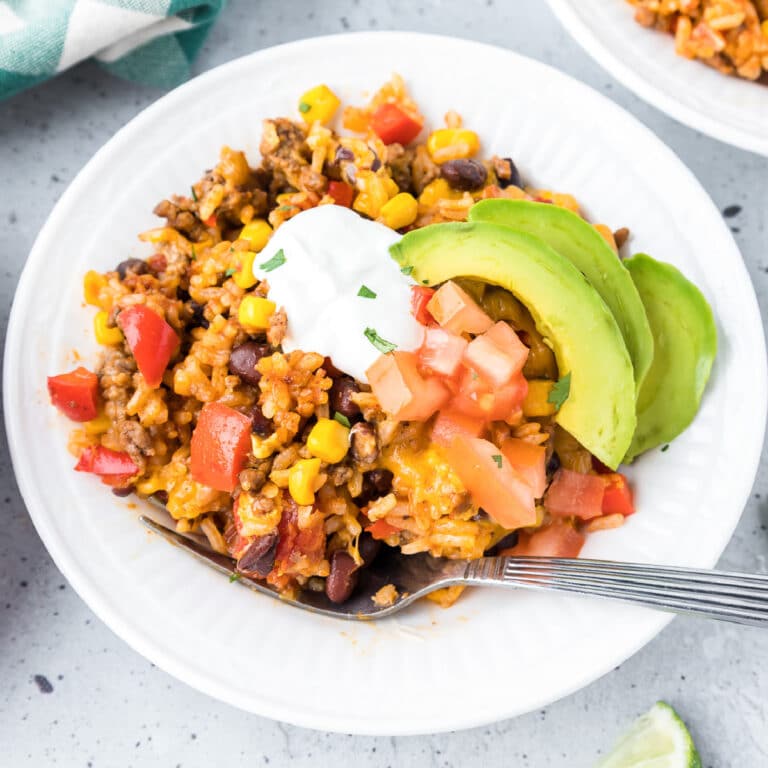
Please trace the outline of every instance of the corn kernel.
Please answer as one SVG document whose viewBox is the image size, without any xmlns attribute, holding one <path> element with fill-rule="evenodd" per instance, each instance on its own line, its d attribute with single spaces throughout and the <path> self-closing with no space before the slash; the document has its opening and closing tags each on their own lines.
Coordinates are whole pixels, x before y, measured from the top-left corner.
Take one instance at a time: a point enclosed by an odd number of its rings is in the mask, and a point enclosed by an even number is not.
<svg viewBox="0 0 768 768">
<path fill-rule="evenodd" d="M 105 306 L 106 302 L 100 298 L 101 289 L 107 286 L 107 278 L 103 275 L 93 270 L 88 270 L 84 277 L 83 284 L 84 298 L 87 304 L 99 307 L 103 309 L 107 309 L 110 307 Z"/>
<path fill-rule="evenodd" d="M 384 224 L 393 229 L 400 229 L 411 224 L 416 220 L 418 213 L 418 203 L 414 197 L 408 193 L 399 193 L 382 206 L 380 216 Z"/>
<path fill-rule="evenodd" d="M 473 131 L 462 129 L 454 129 L 446 128 L 433 131 L 427 139 L 427 149 L 434 162 L 443 163 L 450 160 L 462 159 L 471 157 L 479 151 L 479 136 Z"/>
<path fill-rule="evenodd" d="M 331 464 L 341 461 L 347 453 L 349 446 L 349 429 L 334 419 L 320 418 L 312 429 L 307 440 L 307 448 L 312 455 Z"/>
<path fill-rule="evenodd" d="M 266 438 L 262 438 L 256 435 L 251 435 L 251 452 L 256 459 L 266 459 L 273 455 L 281 446 L 277 431 Z"/>
<path fill-rule="evenodd" d="M 315 482 L 320 472 L 321 462 L 319 458 L 298 460 L 290 469 L 288 484 L 289 493 L 296 503 L 303 506 L 314 504 L 315 490 Z"/>
<path fill-rule="evenodd" d="M 98 436 L 108 431 L 111 425 L 111 419 L 104 413 L 102 413 L 93 419 L 84 423 L 84 427 L 86 434 L 93 436 Z"/>
<path fill-rule="evenodd" d="M 458 199 L 462 197 L 462 192 L 452 189 L 446 180 L 442 178 L 438 178 L 429 183 L 424 189 L 418 199 L 419 205 L 424 208 L 430 208 L 436 205 L 442 199 Z"/>
<path fill-rule="evenodd" d="M 258 296 L 248 295 L 243 298 L 240 304 L 238 312 L 238 319 L 240 324 L 247 332 L 252 333 L 265 330 L 269 327 L 270 319 L 276 308 L 276 304 L 269 300 Z"/>
<path fill-rule="evenodd" d="M 266 245 L 270 238 L 273 231 L 268 222 L 263 219 L 256 219 L 244 226 L 239 235 L 239 239 L 250 240 L 250 250 L 256 253 L 260 252 Z"/>
<path fill-rule="evenodd" d="M 107 325 L 108 319 L 108 313 L 103 310 L 94 315 L 94 332 L 97 343 L 104 345 L 111 346 L 120 344 L 123 339 L 122 331 L 117 327 L 110 327 Z"/>
<path fill-rule="evenodd" d="M 548 380 L 538 379 L 528 381 L 528 391 L 522 405 L 523 413 L 526 417 L 540 417 L 552 415 L 556 412 L 555 404 L 548 402 L 549 394 L 554 386 L 554 382 Z"/>
<path fill-rule="evenodd" d="M 237 270 L 232 277 L 237 286 L 244 290 L 252 288 L 258 281 L 253 272 L 253 265 L 256 254 L 251 251 L 237 253 L 233 261 L 233 267 Z"/>
<path fill-rule="evenodd" d="M 323 124 L 329 123 L 340 104 L 340 99 L 325 85 L 319 85 L 307 91 L 301 96 L 298 107 L 304 121 L 310 124 L 316 122 Z"/>
</svg>

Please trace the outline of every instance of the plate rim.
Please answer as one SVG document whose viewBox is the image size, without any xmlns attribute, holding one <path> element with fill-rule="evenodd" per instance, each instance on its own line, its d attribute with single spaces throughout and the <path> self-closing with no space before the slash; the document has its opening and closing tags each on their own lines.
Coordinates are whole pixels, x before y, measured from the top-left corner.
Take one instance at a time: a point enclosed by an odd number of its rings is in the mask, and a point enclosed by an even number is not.
<svg viewBox="0 0 768 768">
<path fill-rule="evenodd" d="M 93 612 L 114 632 L 136 651 L 179 680 L 215 698 L 249 712 L 305 727 L 338 732 L 381 735 L 434 733 L 473 727 L 515 716 L 553 702 L 582 688 L 609 672 L 619 663 L 629 658 L 658 634 L 674 617 L 658 613 L 649 613 L 646 631 L 639 633 L 633 648 L 623 650 L 619 661 L 613 658 L 579 676 L 572 685 L 560 689 L 554 698 L 549 694 L 536 698 L 524 711 L 517 707 L 488 714 L 458 714 L 449 721 L 434 722 L 427 717 L 415 724 L 392 717 L 381 725 L 361 719 L 354 722 L 341 722 L 337 716 L 297 710 L 262 697 L 256 705 L 252 695 L 244 696 L 192 668 L 180 657 L 167 653 L 149 637 L 139 622 L 120 619 L 120 614 L 112 609 L 110 602 L 78 567 L 78 558 L 58 549 L 57 537 L 48 529 L 46 508 L 21 460 L 20 430 L 16 415 L 21 393 L 11 387 L 11 364 L 23 340 L 22 305 L 28 304 L 27 296 L 33 292 L 32 274 L 34 266 L 45 258 L 42 243 L 48 231 L 55 231 L 60 225 L 70 200 L 76 200 L 98 160 L 122 142 L 126 134 L 139 129 L 172 101 L 248 61 L 269 56 L 274 50 L 291 51 L 311 43 L 331 45 L 351 39 L 386 38 L 401 42 L 404 37 L 417 41 L 458 44 L 496 52 L 531 63 L 594 93 L 603 100 L 605 107 L 632 121 L 675 163 L 704 203 L 717 210 L 706 191 L 690 170 L 665 143 L 630 113 L 588 85 L 547 64 L 502 47 L 457 37 L 410 32 L 377 31 L 311 37 L 263 49 L 225 63 L 204 73 L 164 95 L 132 118 L 99 149 L 78 173 L 54 207 L 37 236 L 17 286 L 9 319 L 4 358 L 3 393 L 6 429 L 13 468 L 21 494 L 34 525 L 56 565 Z M 751 491 L 761 454 L 768 398 L 762 396 L 761 429 L 756 430 L 751 448 L 752 464 L 745 476 L 751 478 L 742 495 L 742 508 Z M 767 390 L 764 333 L 760 324 L 759 332 L 761 340 L 758 389 L 764 394 Z M 753 311 L 759 319 L 757 299 L 743 259 L 739 258 L 735 263 L 749 287 Z M 731 538 L 738 522 L 738 517 L 719 548 L 721 553 Z M 736 255 L 741 253 L 729 233 Z"/>
<path fill-rule="evenodd" d="M 589 25 L 584 23 L 573 7 L 571 0 L 547 0 L 551 10 L 565 30 L 593 60 L 617 80 L 641 99 L 685 126 L 731 146 L 763 156 L 768 157 L 768 132 L 763 139 L 750 131 L 725 124 L 666 94 L 630 67 L 600 41 Z"/>
</svg>

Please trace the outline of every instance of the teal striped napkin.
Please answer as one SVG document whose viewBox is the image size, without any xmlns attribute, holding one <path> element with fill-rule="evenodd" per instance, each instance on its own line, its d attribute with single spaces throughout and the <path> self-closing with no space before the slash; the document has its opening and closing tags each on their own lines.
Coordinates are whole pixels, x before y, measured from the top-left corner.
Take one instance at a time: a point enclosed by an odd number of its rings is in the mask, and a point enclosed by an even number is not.
<svg viewBox="0 0 768 768">
<path fill-rule="evenodd" d="M 163 88 L 173 87 L 189 76 L 191 63 L 226 0 L 0 0 L 0 99 L 47 79 L 92 56 L 105 68 L 118 76 Z"/>
</svg>

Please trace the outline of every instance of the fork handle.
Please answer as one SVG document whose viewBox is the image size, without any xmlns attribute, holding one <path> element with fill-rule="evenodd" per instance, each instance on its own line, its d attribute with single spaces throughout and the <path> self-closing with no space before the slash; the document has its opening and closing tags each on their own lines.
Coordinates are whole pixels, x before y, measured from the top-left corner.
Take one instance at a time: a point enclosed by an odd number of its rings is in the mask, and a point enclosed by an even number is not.
<svg viewBox="0 0 768 768">
<path fill-rule="evenodd" d="M 743 624 L 768 628 L 768 576 L 762 575 L 580 559 L 534 557 L 488 557 L 468 563 L 461 582 L 474 585 L 491 585 L 559 592 L 610 599 L 680 614 L 694 615 Z"/>
</svg>

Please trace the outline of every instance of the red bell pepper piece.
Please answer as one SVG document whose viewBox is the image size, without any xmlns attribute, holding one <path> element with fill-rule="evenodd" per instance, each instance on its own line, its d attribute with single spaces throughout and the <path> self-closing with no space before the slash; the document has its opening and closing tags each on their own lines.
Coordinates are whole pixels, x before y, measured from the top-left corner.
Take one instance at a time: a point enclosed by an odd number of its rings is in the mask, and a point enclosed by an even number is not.
<svg viewBox="0 0 768 768">
<path fill-rule="evenodd" d="M 215 227 L 217 223 L 217 219 L 216 214 L 211 214 L 209 217 L 204 220 L 204 224 L 208 227 Z"/>
<path fill-rule="evenodd" d="M 381 540 L 385 539 L 392 535 L 400 532 L 400 529 L 392 525 L 383 519 L 379 519 L 368 526 L 365 529 L 374 539 Z"/>
<path fill-rule="evenodd" d="M 372 115 L 370 123 L 373 130 L 385 144 L 399 143 L 405 145 L 413 141 L 422 129 L 422 123 L 413 118 L 397 105 L 390 103 L 384 103 Z"/>
<path fill-rule="evenodd" d="M 242 469 L 251 445 L 250 441 L 252 420 L 234 409 L 220 403 L 207 403 L 201 411 L 191 441 L 191 475 L 197 482 L 223 492 L 231 493 L 237 485 L 239 473 Z"/>
<path fill-rule="evenodd" d="M 411 313 L 419 323 L 426 326 L 435 325 L 436 321 L 427 308 L 428 304 L 435 292 L 435 289 L 423 286 L 412 286 L 411 299 L 410 305 Z"/>
<path fill-rule="evenodd" d="M 76 471 L 91 473 L 113 480 L 117 477 L 124 479 L 132 477 L 139 472 L 139 468 L 127 452 L 112 450 L 103 446 L 89 446 L 84 449 L 75 467 Z"/>
<path fill-rule="evenodd" d="M 338 181 L 330 181 L 328 188 L 328 195 L 333 198 L 337 205 L 349 208 L 352 204 L 355 190 L 352 186 L 344 182 Z"/>
<path fill-rule="evenodd" d="M 99 384 L 97 375 L 81 366 L 73 371 L 47 378 L 48 390 L 52 404 L 71 420 L 79 422 L 89 421 L 98 415 L 98 404 Z"/>
<path fill-rule="evenodd" d="M 179 344 L 179 337 L 171 326 L 157 313 L 145 305 L 136 305 L 123 310 L 117 315 L 117 324 L 122 330 L 140 371 L 149 387 L 155 388 L 160 385 L 167 365 Z"/>
<path fill-rule="evenodd" d="M 602 504 L 602 511 L 604 515 L 608 515 L 617 513 L 627 516 L 633 514 L 635 510 L 632 491 L 628 484 L 626 477 L 620 473 L 604 474 L 601 478 L 606 484 Z"/>
</svg>

